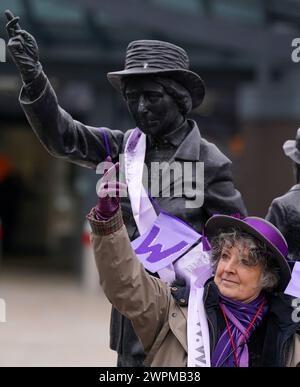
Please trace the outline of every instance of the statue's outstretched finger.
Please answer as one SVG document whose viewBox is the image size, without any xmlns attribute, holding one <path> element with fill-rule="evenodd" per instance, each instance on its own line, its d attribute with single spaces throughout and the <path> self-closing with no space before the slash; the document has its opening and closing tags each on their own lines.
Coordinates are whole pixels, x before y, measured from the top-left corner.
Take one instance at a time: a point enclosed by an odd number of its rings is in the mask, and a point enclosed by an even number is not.
<svg viewBox="0 0 300 387">
<path fill-rule="evenodd" d="M 10 38 L 16 35 L 21 29 L 19 23 L 19 17 L 15 17 L 11 11 L 10 10 L 6 10 L 5 13 L 8 23 L 6 24 L 6 28 L 9 36 Z"/>
</svg>

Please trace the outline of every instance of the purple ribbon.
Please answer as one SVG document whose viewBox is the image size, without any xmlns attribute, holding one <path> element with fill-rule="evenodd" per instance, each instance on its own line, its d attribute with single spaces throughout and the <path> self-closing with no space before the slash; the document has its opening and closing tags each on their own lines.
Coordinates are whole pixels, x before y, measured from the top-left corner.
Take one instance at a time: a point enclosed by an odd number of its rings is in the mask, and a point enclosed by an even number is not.
<svg viewBox="0 0 300 387">
<path fill-rule="evenodd" d="M 104 131 L 102 127 L 99 128 L 100 132 L 102 132 L 104 139 L 105 146 L 106 150 L 107 156 L 111 156 L 111 151 L 107 135 L 105 131 Z"/>
<path fill-rule="evenodd" d="M 204 227 L 202 230 L 202 235 L 201 240 L 203 248 L 203 251 L 206 252 L 211 250 L 211 246 L 207 237 L 206 238 Z"/>
</svg>

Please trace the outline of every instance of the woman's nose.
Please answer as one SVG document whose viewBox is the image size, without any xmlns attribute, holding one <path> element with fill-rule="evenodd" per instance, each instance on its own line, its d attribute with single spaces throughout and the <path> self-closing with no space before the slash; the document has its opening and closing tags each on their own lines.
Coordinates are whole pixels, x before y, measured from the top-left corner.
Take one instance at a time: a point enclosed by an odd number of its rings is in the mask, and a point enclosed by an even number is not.
<svg viewBox="0 0 300 387">
<path fill-rule="evenodd" d="M 236 270 L 237 266 L 238 263 L 237 263 L 236 259 L 232 258 L 226 262 L 225 268 L 224 268 L 226 272 L 234 272 Z"/>
</svg>

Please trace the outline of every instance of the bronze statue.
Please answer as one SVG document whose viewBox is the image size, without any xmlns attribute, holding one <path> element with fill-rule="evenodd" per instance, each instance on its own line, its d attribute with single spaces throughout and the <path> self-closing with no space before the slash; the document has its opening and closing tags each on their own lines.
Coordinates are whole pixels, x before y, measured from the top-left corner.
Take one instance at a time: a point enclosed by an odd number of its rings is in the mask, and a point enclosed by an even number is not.
<svg viewBox="0 0 300 387">
<path fill-rule="evenodd" d="M 288 140 L 284 143 L 283 148 L 285 155 L 289 157 L 293 161 L 293 165 L 296 179 L 296 185 L 292 186 L 286 194 L 273 200 L 267 214 L 266 219 L 273 223 L 282 233 L 286 239 L 289 247 L 289 258 L 295 260 L 300 260 L 300 236 L 299 232 L 300 228 L 300 127 L 297 132 L 295 140 Z"/>
<path fill-rule="evenodd" d="M 230 214 L 239 212 L 242 216 L 247 213 L 239 192 L 235 189 L 232 178 L 231 161 L 213 144 L 202 138 L 196 122 L 187 118 L 188 113 L 201 104 L 205 93 L 204 84 L 200 76 L 190 70 L 188 54 L 182 48 L 167 42 L 152 40 L 140 40 L 129 43 L 127 48 L 125 66 L 124 70 L 107 73 L 108 80 L 124 97 L 125 102 L 140 131 L 146 134 L 146 144 L 145 163 L 148 167 L 153 161 L 166 162 L 175 161 L 181 164 L 188 161 L 192 163 L 204 162 L 204 204 L 199 208 L 187 208 L 185 204 L 193 199 L 188 194 L 181 197 L 158 197 L 157 201 L 163 209 L 185 221 L 200 232 L 208 218 L 213 214 Z M 7 29 L 9 37 L 8 48 L 23 80 L 23 85 L 20 96 L 20 103 L 33 130 L 46 149 L 53 155 L 89 168 L 96 168 L 97 164 L 105 159 L 107 154 L 103 134 L 104 132 L 110 146 L 112 160 L 116 161 L 120 153 L 124 153 L 125 146 L 132 130 L 125 132 L 103 128 L 101 133 L 98 128 L 85 125 L 75 120 L 59 106 L 55 93 L 39 62 L 38 48 L 34 39 L 28 32 L 21 30 L 16 17 L 8 10 L 6 16 L 8 20 Z M 111 349 L 118 351 L 118 366 L 141 366 L 144 357 L 142 348 L 129 321 L 113 308 L 111 324 Z M 133 216 L 129 199 L 124 198 L 121 203 L 126 227 L 131 241 L 139 235 Z M 191 179 L 195 182 L 196 176 L 194 171 Z"/>
</svg>

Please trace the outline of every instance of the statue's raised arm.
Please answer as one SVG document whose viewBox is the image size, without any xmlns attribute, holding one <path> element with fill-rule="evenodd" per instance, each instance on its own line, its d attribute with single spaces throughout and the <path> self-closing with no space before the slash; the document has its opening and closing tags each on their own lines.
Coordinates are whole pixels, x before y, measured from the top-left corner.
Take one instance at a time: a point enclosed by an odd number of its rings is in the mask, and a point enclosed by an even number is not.
<svg viewBox="0 0 300 387">
<path fill-rule="evenodd" d="M 60 106 L 55 92 L 43 70 L 39 58 L 39 50 L 35 38 L 28 32 L 22 29 L 19 24 L 19 17 L 15 17 L 11 11 L 7 10 L 5 14 L 7 21 L 6 27 L 9 39 L 7 45 L 13 61 L 20 72 L 23 82 L 23 86 L 19 98 L 21 106 L 24 111 L 30 125 L 41 142 L 49 152 L 54 156 L 64 158 L 77 164 L 92 168 L 96 168 L 97 164 L 105 159 L 107 155 L 107 148 L 102 134 L 105 132 L 110 148 L 110 154 L 113 159 L 117 158 L 123 143 L 123 133 L 118 130 L 113 131 L 106 128 L 101 129 L 85 125 L 82 123 L 73 119 L 71 115 Z"/>
</svg>

